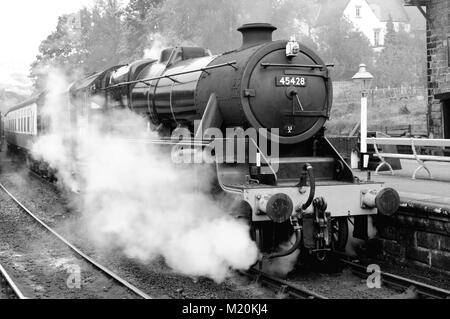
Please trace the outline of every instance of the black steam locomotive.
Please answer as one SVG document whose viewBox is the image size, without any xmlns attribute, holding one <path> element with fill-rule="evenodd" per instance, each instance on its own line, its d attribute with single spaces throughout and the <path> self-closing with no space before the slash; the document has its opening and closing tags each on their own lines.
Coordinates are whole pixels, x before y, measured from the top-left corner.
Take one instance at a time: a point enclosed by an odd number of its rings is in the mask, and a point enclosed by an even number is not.
<svg viewBox="0 0 450 319">
<path fill-rule="evenodd" d="M 244 135 L 246 155 L 244 161 L 239 161 L 236 156 L 215 162 L 217 186 L 221 192 L 231 195 L 238 204 L 229 209 L 239 217 L 246 219 L 251 226 L 253 238 L 267 257 L 272 258 L 288 255 L 300 248 L 321 260 L 330 252 L 344 250 L 350 235 L 348 225 L 349 218 L 355 226 L 353 236 L 364 239 L 368 238 L 368 219 L 376 214 L 392 215 L 399 208 L 399 197 L 396 191 L 375 183 L 362 183 L 356 180 L 350 168 L 324 136 L 324 125 L 329 118 L 332 104 L 332 85 L 328 68 L 317 54 L 293 39 L 289 41 L 272 41 L 272 33 L 277 29 L 269 24 L 245 24 L 238 30 L 244 35 L 241 48 L 213 57 L 207 49 L 195 47 L 177 47 L 163 50 L 159 60 L 143 60 L 127 65 L 117 66 L 73 84 L 69 91 L 71 118 L 79 122 L 92 113 L 120 108 L 128 108 L 148 119 L 149 125 L 161 135 L 160 143 L 173 144 L 173 133 L 182 128 L 189 131 L 195 143 L 202 145 L 212 137 L 207 134 L 209 128 L 217 128 L 223 131 L 257 129 L 261 134 L 256 137 Z M 291 248 L 285 251 L 275 251 L 280 243 L 290 239 L 294 234 L 296 239 Z M 258 146 L 263 138 L 271 141 L 271 147 L 263 149 Z M 8 130 L 8 143 L 13 143 L 14 131 Z M 31 136 L 39 134 L 32 125 L 30 131 Z M 17 127 L 7 117 L 8 128 Z M 43 99 L 32 99 L 33 105 Z M 38 117 L 31 107 L 30 115 Z M 23 114 L 15 108 L 13 114 Z M 269 156 L 276 150 L 279 156 Z M 256 148 L 255 155 L 249 151 Z M 38 123 L 31 119 L 29 123 Z"/>
</svg>

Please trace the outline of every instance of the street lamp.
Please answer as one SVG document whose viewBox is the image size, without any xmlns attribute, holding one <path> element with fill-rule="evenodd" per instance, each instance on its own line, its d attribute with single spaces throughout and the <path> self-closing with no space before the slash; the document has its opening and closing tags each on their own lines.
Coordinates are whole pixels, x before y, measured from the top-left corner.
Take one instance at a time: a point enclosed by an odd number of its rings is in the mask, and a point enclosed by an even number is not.
<svg viewBox="0 0 450 319">
<path fill-rule="evenodd" d="M 360 152 L 362 156 L 363 162 L 362 168 L 364 168 L 367 166 L 366 161 L 368 161 L 368 157 L 366 156 L 367 150 L 367 98 L 368 92 L 370 88 L 374 77 L 371 73 L 367 72 L 365 64 L 360 64 L 358 72 L 352 78 L 355 83 L 359 84 L 361 93 L 361 133 Z"/>
</svg>

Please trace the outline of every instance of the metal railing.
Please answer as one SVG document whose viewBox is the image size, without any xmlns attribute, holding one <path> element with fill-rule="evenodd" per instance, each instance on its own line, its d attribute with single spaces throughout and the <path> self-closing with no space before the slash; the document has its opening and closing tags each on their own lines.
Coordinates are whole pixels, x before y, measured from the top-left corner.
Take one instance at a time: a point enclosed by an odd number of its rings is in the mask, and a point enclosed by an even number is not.
<svg viewBox="0 0 450 319">
<path fill-rule="evenodd" d="M 391 166 L 386 160 L 386 158 L 409 159 L 416 160 L 419 166 L 416 169 L 413 174 L 412 179 L 415 179 L 418 172 L 423 169 L 428 173 L 431 180 L 433 178 L 432 173 L 426 165 L 425 162 L 429 161 L 444 162 L 450 162 L 450 157 L 443 156 L 425 155 L 418 154 L 416 147 L 436 147 L 441 148 L 450 147 L 450 139 L 427 139 L 405 138 L 367 138 L 367 144 L 374 146 L 375 151 L 375 155 L 379 158 L 381 162 L 376 169 L 375 174 L 377 175 L 380 169 L 385 166 L 389 169 L 392 175 L 394 175 L 394 171 Z M 384 153 L 379 150 L 379 145 L 404 146 L 410 146 L 413 154 Z"/>
</svg>

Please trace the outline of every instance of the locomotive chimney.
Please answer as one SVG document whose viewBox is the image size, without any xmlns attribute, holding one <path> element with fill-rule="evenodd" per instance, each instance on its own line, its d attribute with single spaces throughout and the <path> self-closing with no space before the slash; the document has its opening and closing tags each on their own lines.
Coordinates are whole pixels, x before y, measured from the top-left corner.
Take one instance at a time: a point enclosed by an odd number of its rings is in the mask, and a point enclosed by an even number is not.
<svg viewBox="0 0 450 319">
<path fill-rule="evenodd" d="M 245 49 L 256 45 L 272 41 L 272 33 L 278 28 L 268 23 L 252 23 L 248 24 L 245 24 L 237 30 L 242 33 L 243 37 L 243 43 L 240 49 Z"/>
</svg>

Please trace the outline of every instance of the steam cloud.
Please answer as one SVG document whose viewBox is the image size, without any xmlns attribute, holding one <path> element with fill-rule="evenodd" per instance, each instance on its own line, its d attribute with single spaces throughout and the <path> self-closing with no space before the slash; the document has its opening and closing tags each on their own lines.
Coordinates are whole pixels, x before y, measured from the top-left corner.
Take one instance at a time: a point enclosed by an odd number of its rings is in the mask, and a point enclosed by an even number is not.
<svg viewBox="0 0 450 319">
<path fill-rule="evenodd" d="M 102 247 L 119 247 L 129 257 L 147 263 L 162 255 L 168 266 L 178 273 L 192 277 L 206 276 L 218 282 L 223 281 L 229 274 L 230 269 L 246 269 L 256 262 L 258 255 L 257 247 L 250 238 L 248 226 L 232 218 L 220 203 L 214 201 L 207 193 L 212 174 L 207 168 L 177 167 L 170 160 L 170 153 L 166 153 L 157 146 L 147 143 L 154 133 L 148 131 L 147 124 L 143 118 L 127 110 L 114 111 L 106 116 L 100 115 L 90 118 L 88 130 L 70 131 L 66 122 L 60 121 L 67 118 L 67 102 L 58 94 L 69 86 L 56 72 L 49 77 L 49 96 L 43 112 L 51 118 L 51 130 L 44 136 L 40 137 L 33 147 L 34 158 L 46 160 L 57 172 L 59 180 L 67 187 L 73 190 L 81 189 L 84 217 L 88 231 L 95 243 Z M 196 185 L 203 186 L 200 191 L 195 190 Z M 76 144 L 71 144 L 72 137 Z"/>
<path fill-rule="evenodd" d="M 144 49 L 144 59 L 159 59 L 161 51 L 169 46 L 163 36 L 162 36 L 158 33 L 156 33 L 151 35 L 150 40 L 152 44 L 149 48 Z"/>
</svg>

